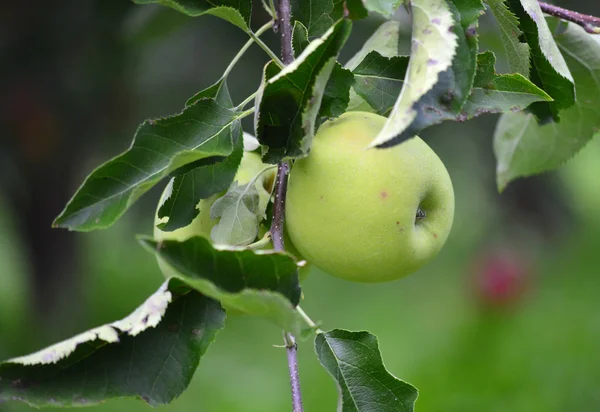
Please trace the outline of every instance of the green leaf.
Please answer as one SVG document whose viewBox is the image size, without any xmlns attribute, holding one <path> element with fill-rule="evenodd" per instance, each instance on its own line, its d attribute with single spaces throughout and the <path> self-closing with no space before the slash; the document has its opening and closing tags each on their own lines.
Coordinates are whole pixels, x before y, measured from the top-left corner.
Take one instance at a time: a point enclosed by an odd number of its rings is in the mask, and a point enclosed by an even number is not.
<svg viewBox="0 0 600 412">
<path fill-rule="evenodd" d="M 264 169 L 248 183 L 239 187 L 236 181 L 224 196 L 216 200 L 211 209 L 210 215 L 212 220 L 219 219 L 218 223 L 212 228 L 211 235 L 212 240 L 218 245 L 241 246 L 246 246 L 253 243 L 258 234 L 260 223 L 266 216 L 266 211 L 271 195 L 264 187 Z"/>
<path fill-rule="evenodd" d="M 310 331 L 294 307 L 299 303 L 301 291 L 298 280 L 296 261 L 290 256 L 284 253 L 271 250 L 254 251 L 241 248 L 216 249 L 207 239 L 200 237 L 193 237 L 183 242 L 169 241 L 157 242 L 148 238 L 140 238 L 140 242 L 150 251 L 158 255 L 166 265 L 172 268 L 182 282 L 208 296 L 220 301 L 227 307 L 248 314 L 264 317 L 285 330 L 300 336 L 306 336 Z"/>
<path fill-rule="evenodd" d="M 253 182 L 239 187 L 235 181 L 227 193 L 216 201 L 211 209 L 211 220 L 220 219 L 219 223 L 212 228 L 211 235 L 212 240 L 218 245 L 246 246 L 252 243 L 258 235 L 259 225 L 264 215 L 259 210 L 259 195 Z"/>
<path fill-rule="evenodd" d="M 523 35 L 530 47 L 532 64 L 529 78 L 553 98 L 552 102 L 534 103 L 529 109 L 542 121 L 559 120 L 559 111 L 571 107 L 575 100 L 575 91 L 573 78 L 565 61 L 553 38 L 537 0 L 508 0 L 511 9 L 519 19 Z"/>
<path fill-rule="evenodd" d="M 489 51 L 478 55 L 478 66 L 473 89 L 457 120 L 466 120 L 487 113 L 496 113 L 513 112 L 523 110 L 533 102 L 542 101 L 552 101 L 551 97 L 526 78 L 520 74 L 498 75 L 494 69 L 496 59 L 493 53 Z"/>
<path fill-rule="evenodd" d="M 340 64 L 336 62 L 324 91 L 318 117 L 337 117 L 344 113 L 348 105 L 350 89 L 354 81 L 354 77 L 351 71 L 344 69 Z M 299 56 L 306 48 L 310 43 L 308 39 L 308 32 L 302 23 L 296 21 L 293 28 L 292 43 L 295 57 Z"/>
<path fill-rule="evenodd" d="M 206 199 L 229 188 L 236 174 L 243 155 L 243 143 L 241 127 L 235 127 L 237 136 L 234 152 L 225 158 L 212 158 L 217 160 L 205 165 L 199 166 L 185 173 L 175 177 L 171 186 L 171 193 L 159 209 L 158 218 L 168 217 L 167 222 L 159 224 L 158 228 L 164 231 L 173 231 L 189 225 L 198 215 L 200 211 L 197 207 L 202 199 Z"/>
<path fill-rule="evenodd" d="M 495 69 L 496 58 L 494 53 L 490 51 L 486 51 L 477 55 L 477 65 L 476 72 L 473 84 L 473 87 L 484 88 L 486 87 L 491 88 L 494 88 L 489 85 L 499 76 L 496 72 Z"/>
<path fill-rule="evenodd" d="M 418 395 L 417 389 L 411 385 L 393 376 L 385 369 L 378 346 L 377 337 L 367 332 L 353 332 L 337 329 L 327 332 L 319 333 L 315 340 L 315 350 L 320 362 L 336 381 L 340 395 L 337 411 L 343 412 L 412 412 Z"/>
<path fill-rule="evenodd" d="M 422 100 L 426 108 L 430 108 L 431 113 L 422 110 L 420 105 L 416 106 L 420 116 L 409 130 L 415 130 L 443 120 L 452 120 L 463 121 L 485 113 L 494 113 L 521 110 L 534 102 L 552 100 L 548 95 L 521 75 L 498 75 L 495 71 L 495 56 L 489 52 L 477 56 L 477 74 L 473 71 L 471 63 L 476 47 L 476 40 L 457 31 L 460 47 L 449 71 L 440 74 L 440 81 Z M 380 114 L 386 115 L 393 106 L 400 91 L 405 75 L 408 61 L 406 57 L 385 58 L 372 51 L 354 71 L 356 80 L 354 88 L 363 99 Z M 460 8 L 460 21 L 465 33 L 472 29 L 482 9 L 479 2 L 455 2 Z M 465 102 L 464 95 L 471 89 L 472 81 L 474 87 Z M 443 98 L 448 94 L 453 95 L 451 99 Z M 450 88 L 458 84 L 459 88 Z M 456 109 L 462 106 L 461 111 Z"/>
<path fill-rule="evenodd" d="M 293 19 L 297 22 L 302 23 L 307 29 L 308 37 L 311 38 L 321 36 L 332 26 L 344 16 L 344 0 L 292 0 L 291 2 Z"/>
<path fill-rule="evenodd" d="M 383 129 L 371 144 L 371 147 L 387 145 L 407 129 L 417 119 L 418 113 L 414 106 L 438 83 L 439 75 L 450 67 L 458 45 L 456 35 L 452 30 L 455 22 L 448 4 L 445 0 L 411 0 L 413 18 L 412 41 L 413 47 L 405 82 L 412 87 L 404 87 Z"/>
<path fill-rule="evenodd" d="M 323 35 L 342 18 L 347 17 L 352 20 L 356 20 L 364 18 L 368 16 L 368 12 L 363 5 L 361 0 L 291 0 L 292 12 L 292 17 L 294 20 L 294 24 L 301 23 L 307 30 L 307 38 L 311 39 Z"/>
<path fill-rule="evenodd" d="M 125 319 L 93 329 L 33 354 L 13 359 L 0 363 L 0 401 L 19 400 L 35 407 L 60 407 L 91 406 L 109 399 L 128 397 L 136 397 L 155 407 L 172 402 L 187 388 L 200 361 L 218 332 L 224 325 L 225 314 L 219 303 L 196 292 L 182 287 L 179 281 L 173 280 L 167 282 L 139 308 Z"/>
<path fill-rule="evenodd" d="M 233 104 L 226 82 L 226 76 L 218 80 L 215 84 L 214 84 L 203 90 L 197 93 L 193 96 L 188 99 L 185 105 L 187 107 L 192 105 L 198 101 L 204 99 L 209 98 L 213 99 L 222 106 L 228 108 L 233 108 Z"/>
<path fill-rule="evenodd" d="M 252 0 L 132 0 L 138 4 L 160 4 L 174 9 L 189 16 L 200 16 L 206 14 L 217 16 L 239 27 L 245 31 L 249 31 L 250 22 L 252 7 Z"/>
<path fill-rule="evenodd" d="M 306 27 L 299 21 L 295 21 L 292 34 L 292 47 L 294 52 L 294 56 L 297 57 L 306 49 L 310 42 L 308 38 L 308 31 Z"/>
<path fill-rule="evenodd" d="M 519 28 L 519 21 L 513 13 L 509 9 L 504 0 L 486 0 L 498 24 L 504 48 L 504 52 L 510 73 L 519 73 L 528 79 L 530 70 L 530 50 L 528 44 L 520 42 L 520 36 L 523 34 Z"/>
<path fill-rule="evenodd" d="M 400 31 L 400 23 L 392 20 L 382 24 L 378 28 L 363 45 L 361 49 L 346 63 L 345 67 L 353 71 L 365 58 L 370 52 L 375 51 L 381 55 L 390 58 L 398 55 Z M 349 95 L 350 99 L 347 110 L 350 111 L 367 111 L 374 112 L 375 110 L 361 97 L 357 93 L 354 86 L 350 91 Z"/>
<path fill-rule="evenodd" d="M 353 71 L 355 78 L 354 91 L 381 115 L 386 115 L 394 105 L 403 85 L 406 72 L 409 62 L 409 57 L 405 56 L 396 56 L 389 58 L 382 56 L 376 51 L 372 51 L 364 59 Z"/>
<path fill-rule="evenodd" d="M 354 76 L 350 70 L 344 68 L 337 62 L 336 62 L 333 69 L 324 91 L 321 104 L 319 111 L 319 116 L 328 118 L 337 117 L 345 112 L 349 102 L 349 92 L 355 80 Z"/>
<path fill-rule="evenodd" d="M 399 48 L 400 28 L 400 23 L 392 20 L 393 21 L 388 21 L 379 26 L 378 28 L 363 45 L 361 49 L 346 63 L 345 67 L 353 71 L 364 59 L 370 52 L 375 51 L 385 57 L 393 57 L 398 55 Z"/>
<path fill-rule="evenodd" d="M 508 113 L 503 115 L 497 125 L 494 137 L 494 149 L 497 160 L 497 184 L 500 191 L 504 189 L 509 182 L 517 178 L 536 174 L 557 168 L 574 155 L 597 133 L 600 127 L 600 44 L 590 35 L 577 25 L 570 23 L 565 31 L 555 37 L 558 46 L 564 54 L 569 68 L 575 79 L 577 98 L 575 106 L 561 112 L 561 119 L 559 123 L 554 122 L 543 125 L 538 124 L 532 114 L 518 113 Z M 550 21 L 554 27 L 559 23 L 555 18 Z"/>
<path fill-rule="evenodd" d="M 257 140 L 269 149 L 262 158 L 269 163 L 275 163 L 283 159 L 305 156 L 311 145 L 316 121 L 326 86 L 336 62 L 337 55 L 348 37 L 351 29 L 351 21 L 341 20 L 320 38 L 312 41 L 300 56 L 292 63 L 279 72 L 269 63 L 265 69 L 265 79 L 256 98 L 255 124 Z"/>
<path fill-rule="evenodd" d="M 551 100 L 550 96 L 519 74 L 503 75 L 497 74 L 494 69 L 495 57 L 490 51 L 478 55 L 478 68 L 471 93 L 460 112 L 453 113 L 448 111 L 445 115 L 445 120 L 464 121 L 486 113 L 500 113 L 504 112 L 522 110 L 532 103 L 538 101 L 547 101 Z M 356 83 L 354 87 L 378 113 L 385 115 L 392 107 L 399 92 L 406 68 L 406 57 L 398 57 L 387 59 L 380 56 L 373 51 L 363 63 L 375 69 L 380 65 L 387 70 L 387 77 L 369 76 L 362 76 L 359 72 L 363 70 L 360 65 L 355 71 Z M 397 60 L 397 70 L 394 70 L 392 62 Z M 371 83 L 375 88 L 371 89 Z M 360 89 L 364 86 L 364 90 Z"/>
<path fill-rule="evenodd" d="M 223 107 L 212 99 L 203 99 L 186 108 L 179 114 L 169 117 L 146 121 L 138 127 L 132 145 L 127 151 L 94 170 L 83 183 L 53 225 L 73 230 L 86 231 L 107 227 L 113 224 L 139 197 L 172 172 L 190 163 L 215 156 L 228 156 L 233 151 L 233 145 L 230 126 L 245 114 Z"/>
<path fill-rule="evenodd" d="M 456 0 L 452 3 L 426 3 L 420 4 L 420 0 L 413 2 L 413 49 L 404 83 L 411 87 L 403 87 L 387 121 L 382 130 L 370 146 L 385 147 L 392 146 L 412 137 L 425 128 L 446 120 L 455 120 L 468 97 L 474 80 L 478 44 L 475 32 L 479 16 L 483 13 L 484 7 L 480 0 Z M 449 68 L 447 58 L 451 59 Z"/>
<path fill-rule="evenodd" d="M 271 60 L 264 67 L 261 82 L 255 98 L 255 109 L 254 118 L 255 138 L 258 126 L 261 121 L 261 114 L 259 109 L 264 92 L 270 81 L 276 77 L 281 71 L 282 69 L 277 65 L 275 61 Z M 258 137 L 257 140 L 261 143 Z"/>
<path fill-rule="evenodd" d="M 243 152 L 242 132 L 239 122 L 235 121 L 229 129 L 232 134 L 232 140 L 236 143 L 232 154 L 226 157 L 213 157 L 189 164 L 173 173 L 177 176 L 169 183 L 170 194 L 157 212 L 159 218 L 168 218 L 165 222 L 159 223 L 158 228 L 164 231 L 173 231 L 189 225 L 200 212 L 198 208 L 200 201 L 227 189 L 232 182 L 241 160 Z M 186 102 L 187 107 L 202 99 L 212 98 L 226 108 L 234 108 L 226 83 L 226 76 L 213 85 L 197 93 Z"/>
</svg>

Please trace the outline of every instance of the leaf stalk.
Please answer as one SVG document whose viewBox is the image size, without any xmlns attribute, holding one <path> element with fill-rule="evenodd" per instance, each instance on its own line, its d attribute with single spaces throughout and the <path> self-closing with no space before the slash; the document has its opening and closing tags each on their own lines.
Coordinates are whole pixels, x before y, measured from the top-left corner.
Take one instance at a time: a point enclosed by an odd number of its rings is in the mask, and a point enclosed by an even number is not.
<svg viewBox="0 0 600 412">
<path fill-rule="evenodd" d="M 279 58 L 254 32 L 250 31 L 249 30 L 248 34 L 254 42 L 262 48 L 265 52 L 279 67 L 279 68 L 283 68 L 285 66 L 284 64 Z"/>
<path fill-rule="evenodd" d="M 303 310 L 300 306 L 297 306 L 296 309 L 297 311 L 310 328 L 314 330 L 318 333 L 322 333 L 323 332 L 318 326 Z"/>
<path fill-rule="evenodd" d="M 226 78 L 230 73 L 234 67 L 249 48 L 256 42 L 255 38 L 251 36 L 251 37 L 242 47 L 234 57 L 225 70 L 221 78 Z M 274 22 L 275 21 L 271 20 L 257 30 L 256 33 L 252 33 L 257 39 L 266 31 L 273 27 Z"/>
<path fill-rule="evenodd" d="M 240 110 L 244 108 L 247 104 L 254 100 L 258 92 L 255 92 L 249 96 L 243 101 L 238 105 L 238 110 Z"/>
<path fill-rule="evenodd" d="M 255 107 L 253 107 L 241 113 L 238 117 L 238 119 L 242 119 L 254 113 L 255 109 Z"/>
</svg>

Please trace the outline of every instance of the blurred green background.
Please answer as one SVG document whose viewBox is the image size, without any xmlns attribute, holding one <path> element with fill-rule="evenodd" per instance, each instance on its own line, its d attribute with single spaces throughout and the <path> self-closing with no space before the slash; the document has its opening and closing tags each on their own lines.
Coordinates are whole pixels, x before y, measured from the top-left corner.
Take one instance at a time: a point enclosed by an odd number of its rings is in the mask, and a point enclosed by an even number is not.
<svg viewBox="0 0 600 412">
<path fill-rule="evenodd" d="M 82 234 L 49 228 L 84 176 L 96 166 L 128 146 L 138 123 L 147 118 L 179 112 L 188 97 L 214 82 L 246 38 L 241 31 L 216 18 L 187 19 L 165 8 L 135 6 L 124 0 L 71 1 L 6 3 L 0 6 L 0 284 L 0 359 L 25 354 L 84 330 L 126 316 L 163 282 L 155 260 L 135 242 L 135 233 L 151 234 L 154 209 L 162 186 L 145 195 L 112 229 Z M 492 134 L 497 117 L 489 115 L 464 124 L 442 124 L 422 134 L 445 162 L 455 185 L 457 203 L 455 225 L 445 248 L 435 261 L 407 279 L 380 285 L 351 284 L 314 270 L 304 284 L 303 308 L 326 329 L 368 330 L 378 336 L 386 368 L 419 388 L 418 412 L 542 411 L 600 411 L 600 302 L 600 252 L 600 140 L 596 140 L 557 172 L 517 181 L 501 196 L 495 191 Z M 259 319 L 233 315 L 203 360 L 188 391 L 166 409 L 173 411 L 283 411 L 291 409 L 287 365 L 280 330 Z M 336 386 L 315 358 L 311 342 L 300 342 L 300 370 L 306 411 L 334 411 L 337 400 Z M 254 46 L 234 71 L 229 83 L 235 102 L 255 91 L 266 56 Z M 358 23 L 340 60 L 345 62 L 382 21 L 375 17 Z M 121 400 L 90 408 L 94 411 L 142 411 L 150 408 L 135 400 Z M 481 29 L 482 48 L 499 49 L 494 21 L 484 18 Z M 586 13 L 600 13 L 600 6 L 582 0 L 559 3 Z M 4 403 L 0 411 L 22 411 L 30 408 L 17 403 Z M 257 1 L 254 19 L 255 28 L 267 19 Z M 396 17 L 406 25 L 405 46 L 409 44 L 409 20 L 403 11 Z M 278 51 L 278 37 L 269 32 L 264 39 Z"/>
</svg>

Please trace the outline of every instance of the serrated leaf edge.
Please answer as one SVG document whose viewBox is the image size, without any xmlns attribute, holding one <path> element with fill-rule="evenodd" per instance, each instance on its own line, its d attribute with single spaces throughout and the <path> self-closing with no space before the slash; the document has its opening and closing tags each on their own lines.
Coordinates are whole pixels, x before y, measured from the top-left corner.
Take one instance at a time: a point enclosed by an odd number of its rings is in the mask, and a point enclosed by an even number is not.
<svg viewBox="0 0 600 412">
<path fill-rule="evenodd" d="M 237 120 L 243 116 L 243 112 L 238 111 L 232 119 L 217 132 L 208 139 L 195 147 L 186 149 L 176 153 L 165 167 L 156 171 L 152 176 L 147 176 L 143 179 L 110 196 L 105 198 L 100 202 L 96 202 L 65 216 L 67 209 L 75 198 L 79 195 L 80 189 L 85 186 L 90 179 L 95 173 L 106 165 L 120 158 L 130 151 L 134 147 L 139 131 L 146 125 L 152 125 L 157 122 L 174 118 L 183 114 L 185 110 L 189 109 L 200 102 L 208 100 L 213 100 L 215 104 L 226 110 L 236 112 L 235 110 L 229 109 L 222 106 L 213 99 L 204 98 L 198 100 L 191 105 L 186 107 L 180 112 L 173 115 L 144 120 L 137 128 L 131 143 L 126 150 L 104 162 L 89 173 L 81 185 L 69 200 L 61 213 L 52 223 L 52 227 L 68 228 L 69 230 L 90 231 L 96 229 L 103 229 L 109 227 L 121 216 L 128 210 L 129 206 L 135 202 L 145 191 L 134 196 L 134 192 L 128 200 L 127 206 L 113 221 L 106 224 L 97 224 L 91 228 L 82 229 L 81 227 L 64 224 L 74 216 L 80 214 L 85 210 L 98 204 L 115 198 L 128 191 L 135 192 L 135 188 L 145 184 L 155 176 L 162 176 L 157 179 L 157 182 L 166 175 L 165 171 L 171 170 L 179 158 L 183 158 L 188 154 L 192 154 L 207 142 L 215 138 Z"/>
<path fill-rule="evenodd" d="M 320 335 L 327 344 L 328 349 L 336 360 L 336 364 L 340 364 L 341 361 L 330 345 L 326 335 L 338 332 L 348 332 L 356 335 L 363 334 L 373 338 L 375 345 L 375 350 L 377 351 L 378 359 L 386 372 L 397 381 L 413 387 L 416 392 L 415 402 L 417 400 L 419 393 L 418 389 L 406 381 L 397 377 L 386 368 L 379 346 L 379 341 L 377 337 L 368 331 L 352 331 L 341 329 L 335 329 L 317 333 L 316 340 Z M 334 376 L 325 368 L 329 374 L 333 377 L 341 394 L 341 388 L 339 387 L 338 376 Z M 340 396 L 338 407 L 338 411 L 342 411 L 343 404 Z M 353 396 L 352 399 L 355 407 L 357 406 Z M 344 379 L 344 383 L 348 384 L 346 378 L 342 376 Z M 358 411 L 357 407 L 356 411 Z"/>
<path fill-rule="evenodd" d="M 529 16 L 536 24 L 538 35 L 538 42 L 545 59 L 549 62 L 557 73 L 574 84 L 574 80 L 558 46 L 554 40 L 539 4 L 537 0 L 530 1 L 526 0 L 520 0 L 522 7 Z M 554 62 L 552 58 L 551 60 L 546 52 L 550 53 L 548 47 L 551 51 L 552 55 L 557 56 L 559 62 Z M 551 41 L 547 43 L 542 42 L 548 34 Z"/>
<path fill-rule="evenodd" d="M 430 90 L 435 86 L 441 73 L 449 68 L 456 53 L 456 48 L 458 44 L 458 37 L 451 30 L 455 24 L 452 13 L 444 0 L 411 0 L 414 15 L 416 8 L 428 16 L 427 7 L 423 7 L 423 3 L 431 7 L 433 3 L 437 3 L 440 14 L 435 17 L 429 19 L 429 24 L 425 27 L 418 27 L 413 22 L 413 30 L 412 51 L 403 88 L 384 126 L 378 135 L 366 148 L 372 148 L 381 145 L 390 140 L 406 129 L 417 116 L 417 112 L 413 107 L 414 103 L 418 101 Z M 426 73 L 418 75 L 419 80 L 424 83 L 416 92 L 413 88 L 414 76 L 412 69 L 415 63 L 415 49 L 423 45 L 414 41 L 416 31 L 437 30 L 447 40 L 446 47 L 441 47 L 441 52 L 435 55 L 435 59 L 431 55 L 426 64 L 431 70 Z M 436 64 L 432 64 L 433 69 L 429 65 L 430 60 L 435 60 Z"/>
</svg>

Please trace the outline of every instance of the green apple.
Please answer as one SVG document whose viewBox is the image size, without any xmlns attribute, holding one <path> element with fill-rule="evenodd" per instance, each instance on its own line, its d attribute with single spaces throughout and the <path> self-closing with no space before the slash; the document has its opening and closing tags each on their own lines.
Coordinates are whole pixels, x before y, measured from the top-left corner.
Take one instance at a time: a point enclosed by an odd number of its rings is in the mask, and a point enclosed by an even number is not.
<svg viewBox="0 0 600 412">
<path fill-rule="evenodd" d="M 158 240 L 172 240 L 183 241 L 193 236 L 201 236 L 209 238 L 212 227 L 218 222 L 210 219 L 210 209 L 215 201 L 224 194 L 224 192 L 216 194 L 206 199 L 202 199 L 196 207 L 201 211 L 198 215 L 188 226 L 172 231 L 168 232 L 160 230 L 156 225 L 168 221 L 166 217 L 162 219 L 158 217 L 158 210 L 170 196 L 172 192 L 173 179 L 171 179 L 165 188 L 162 194 L 157 207 L 154 228 L 154 237 Z M 254 176 L 262 170 L 264 166 L 259 155 L 253 152 L 244 152 L 240 165 L 234 179 L 241 185 L 247 184 Z"/>
<path fill-rule="evenodd" d="M 286 207 L 286 225 L 290 238 L 301 255 L 314 265 L 336 277 L 359 282 L 382 282 L 396 280 L 416 271 L 438 254 L 448 237 L 454 217 L 454 193 L 452 183 L 444 164 L 430 147 L 417 136 L 394 147 L 383 149 L 367 149 L 368 144 L 375 138 L 386 122 L 386 117 L 366 112 L 348 112 L 334 120 L 326 121 L 319 129 L 314 139 L 309 156 L 295 162 L 290 176 Z"/>
<path fill-rule="evenodd" d="M 166 217 L 162 219 L 158 217 L 158 211 L 162 205 L 170 196 L 172 191 L 173 179 L 171 179 L 163 191 L 156 210 L 154 225 L 154 238 L 157 240 L 172 240 L 183 241 L 194 236 L 201 236 L 210 240 L 211 229 L 218 221 L 210 219 L 210 210 L 215 201 L 220 197 L 224 195 L 225 192 L 218 193 L 206 199 L 203 199 L 199 202 L 197 207 L 200 211 L 198 215 L 188 226 L 172 231 L 162 231 L 156 226 L 160 223 L 168 221 Z M 257 153 L 253 152 L 244 152 L 240 165 L 234 179 L 241 185 L 249 183 L 265 166 Z M 158 262 L 164 276 L 168 278 L 174 276 L 171 270 L 159 257 Z M 269 175 L 265 177 L 264 184 L 272 184 L 274 177 Z"/>
</svg>

